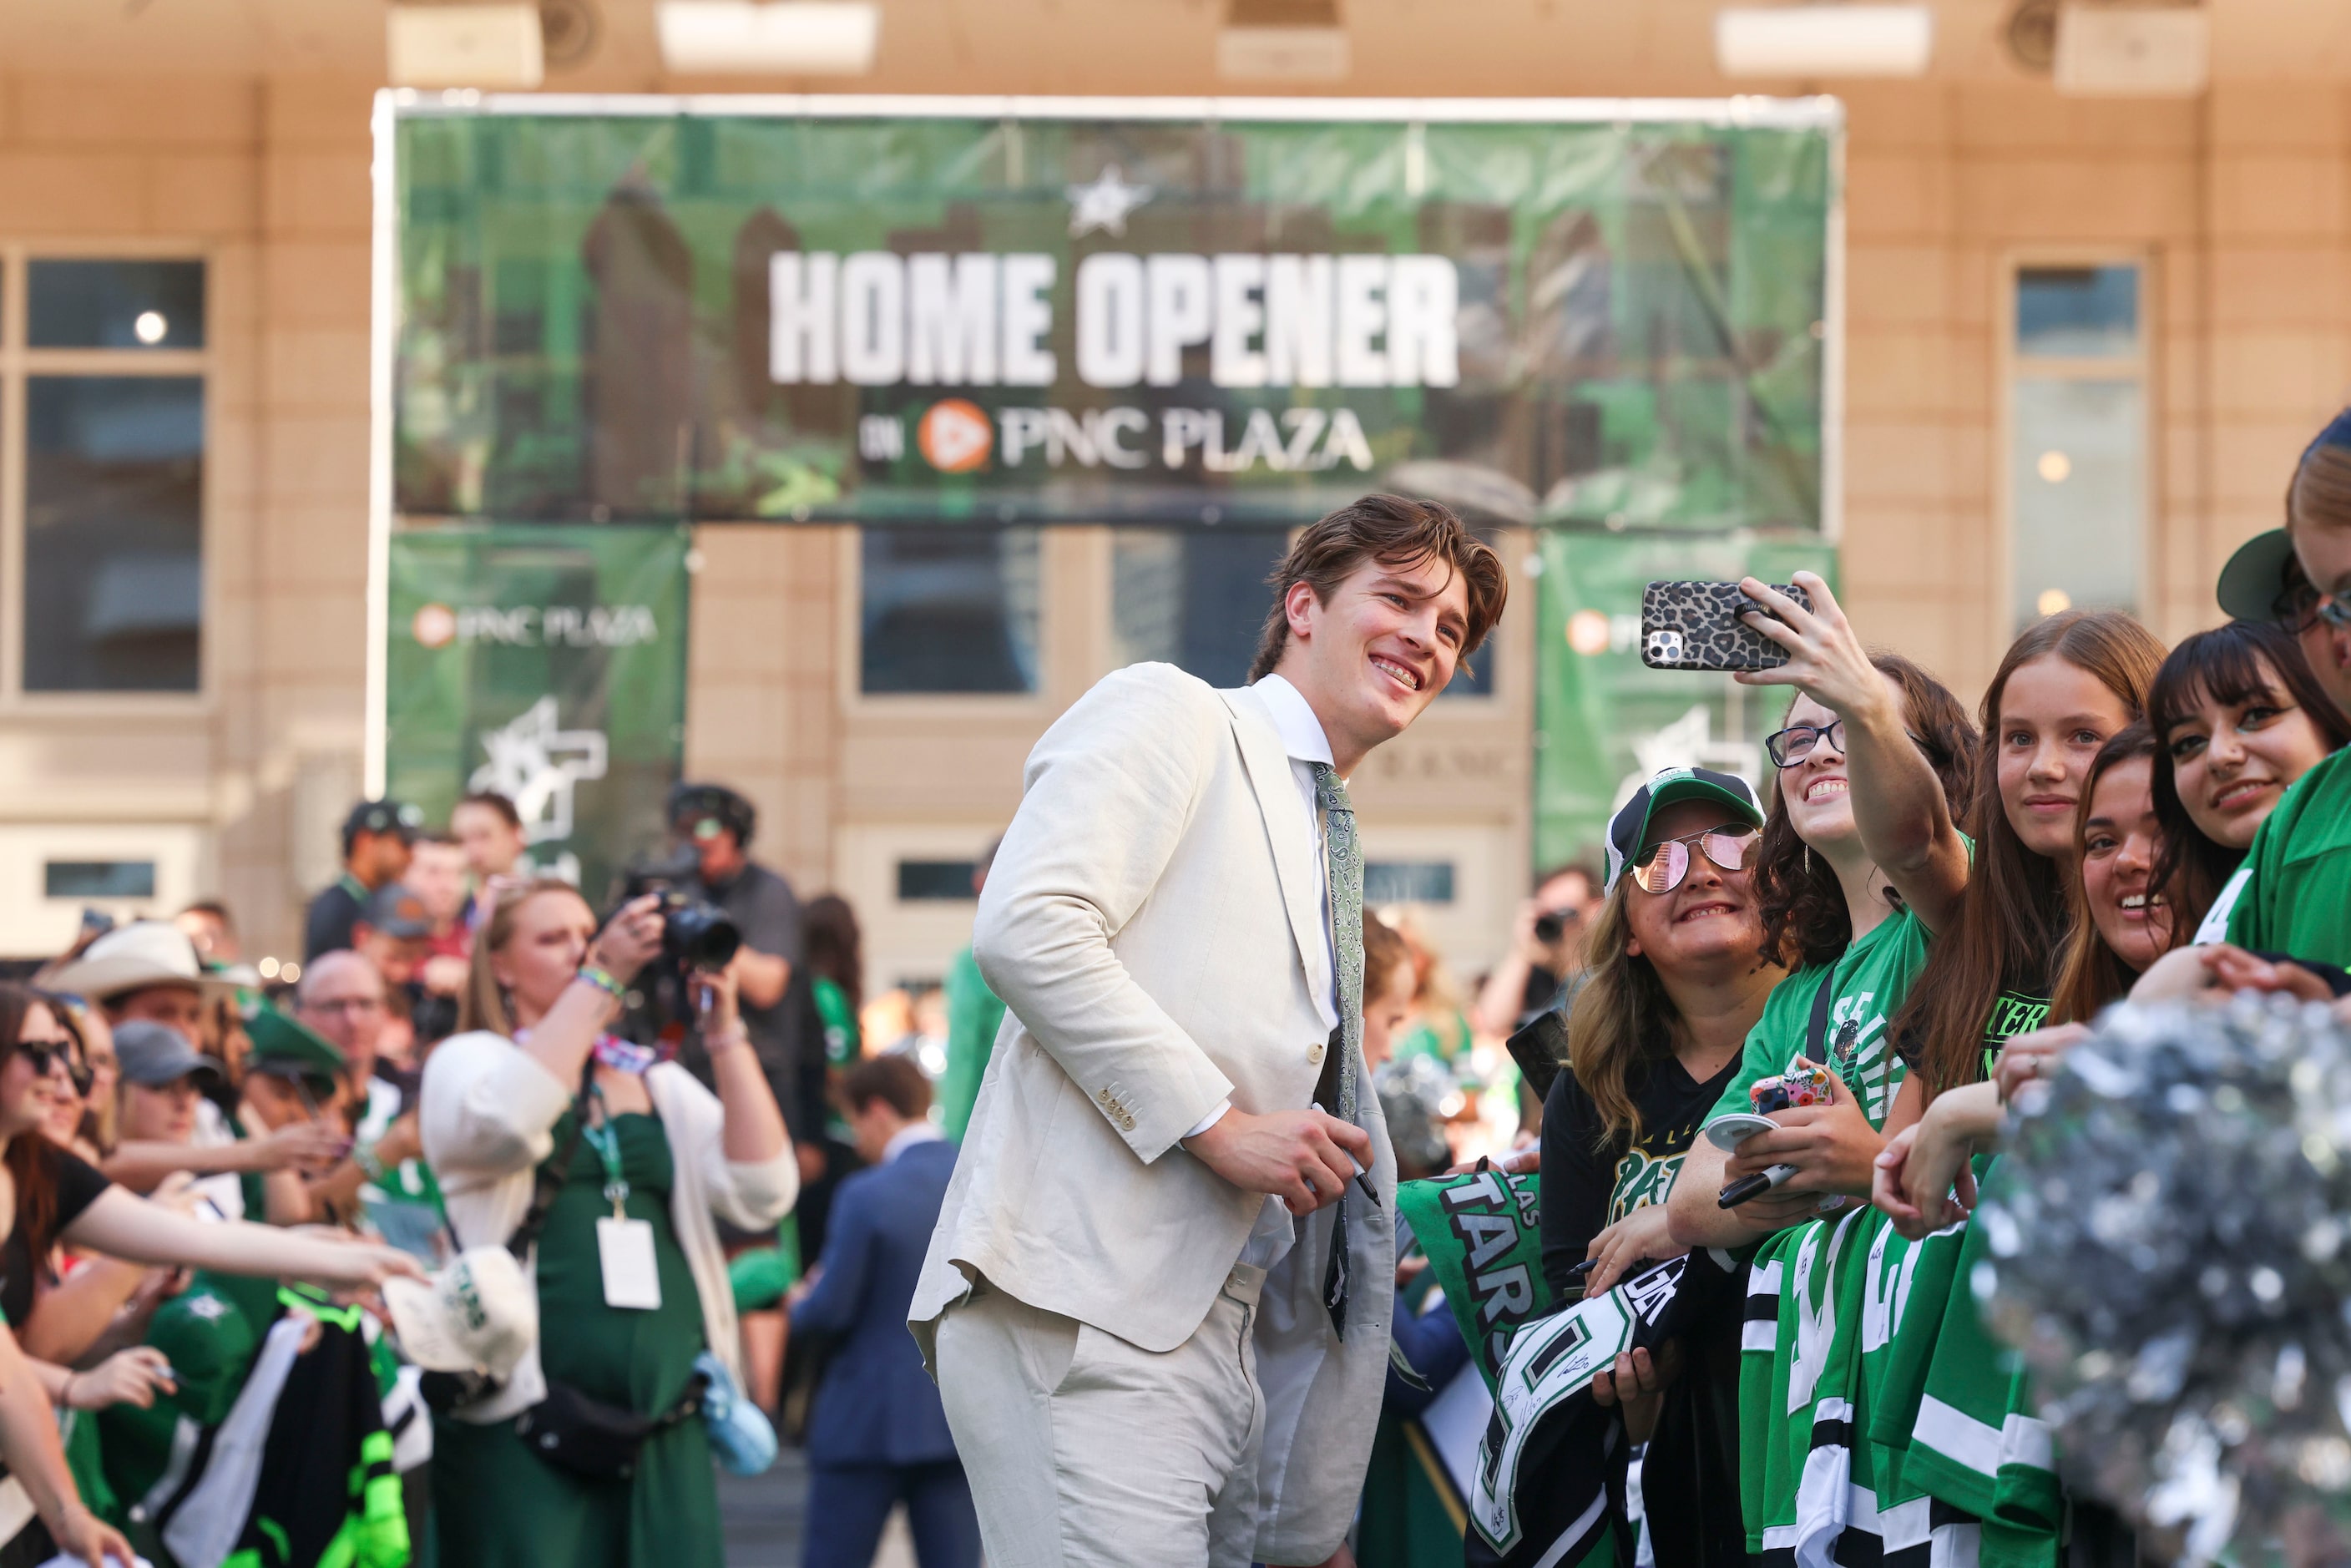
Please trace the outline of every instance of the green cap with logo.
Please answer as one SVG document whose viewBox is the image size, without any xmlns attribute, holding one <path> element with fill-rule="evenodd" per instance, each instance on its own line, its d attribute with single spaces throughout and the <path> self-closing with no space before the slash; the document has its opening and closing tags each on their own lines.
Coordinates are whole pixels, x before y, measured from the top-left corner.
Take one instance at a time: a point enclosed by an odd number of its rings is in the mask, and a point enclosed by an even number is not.
<svg viewBox="0 0 2351 1568">
<path fill-rule="evenodd" d="M 1719 804 L 1729 811 L 1731 819 L 1760 829 L 1765 817 L 1752 786 L 1738 776 L 1701 768 L 1687 767 L 1662 770 L 1634 793 L 1611 820 L 1605 851 L 1604 887 L 1611 890 L 1645 843 L 1649 822 L 1658 810 L 1684 800 L 1701 800 Z"/>
</svg>

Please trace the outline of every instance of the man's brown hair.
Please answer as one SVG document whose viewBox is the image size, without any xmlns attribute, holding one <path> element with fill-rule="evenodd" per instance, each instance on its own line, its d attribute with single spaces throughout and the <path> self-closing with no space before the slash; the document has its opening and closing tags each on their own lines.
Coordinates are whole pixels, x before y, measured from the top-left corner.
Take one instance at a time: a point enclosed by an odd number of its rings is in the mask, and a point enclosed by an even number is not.
<svg viewBox="0 0 2351 1568">
<path fill-rule="evenodd" d="M 1468 593 L 1468 627 L 1458 658 L 1466 662 L 1502 615 L 1508 591 L 1507 574 L 1499 556 L 1441 503 L 1374 493 L 1332 513 L 1301 531 L 1268 580 L 1276 593 L 1248 676 L 1252 683 L 1275 670 L 1290 634 L 1284 603 L 1290 589 L 1301 580 L 1313 588 L 1318 602 L 1326 604 L 1340 583 L 1369 561 L 1405 569 L 1442 559 L 1462 579 Z"/>
<path fill-rule="evenodd" d="M 841 1082 L 841 1099 L 852 1113 L 862 1113 L 876 1100 L 886 1102 L 899 1116 L 910 1122 L 922 1121 L 929 1108 L 932 1097 L 930 1086 L 918 1066 L 904 1055 L 885 1055 L 864 1060 L 850 1070 Z"/>
</svg>

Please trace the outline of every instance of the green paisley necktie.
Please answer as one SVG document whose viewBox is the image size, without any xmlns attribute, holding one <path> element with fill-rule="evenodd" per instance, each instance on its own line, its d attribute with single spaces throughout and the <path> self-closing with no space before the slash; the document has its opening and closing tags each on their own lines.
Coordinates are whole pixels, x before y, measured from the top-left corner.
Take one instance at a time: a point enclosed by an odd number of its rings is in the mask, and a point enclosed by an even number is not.
<svg viewBox="0 0 2351 1568">
<path fill-rule="evenodd" d="M 1363 909 L 1364 865 L 1352 805 L 1344 784 L 1332 765 L 1310 764 L 1323 820 L 1338 996 L 1337 1116 L 1358 1126 L 1358 1077 L 1363 1030 Z M 1325 1298 L 1335 1328 L 1343 1338 L 1349 1283 L 1346 1211 L 1343 1195 L 1335 1208 L 1332 1254 L 1326 1270 Z"/>
</svg>

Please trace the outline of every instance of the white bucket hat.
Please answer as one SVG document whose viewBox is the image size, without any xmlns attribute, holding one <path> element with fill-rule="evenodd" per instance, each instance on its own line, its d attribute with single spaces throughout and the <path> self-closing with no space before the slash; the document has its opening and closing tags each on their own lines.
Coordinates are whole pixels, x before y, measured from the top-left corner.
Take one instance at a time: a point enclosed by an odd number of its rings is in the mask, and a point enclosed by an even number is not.
<svg viewBox="0 0 2351 1568">
<path fill-rule="evenodd" d="M 513 1254 L 506 1247 L 486 1245 L 468 1249 L 425 1281 L 392 1277 L 382 1283 L 381 1292 L 402 1351 L 409 1360 L 432 1371 L 482 1372 L 497 1380 L 508 1377 L 538 1338 L 538 1301 Z"/>
<path fill-rule="evenodd" d="M 61 967 L 47 981 L 52 988 L 99 1002 L 151 986 L 182 984 L 210 992 L 235 988 L 233 980 L 204 971 L 190 938 L 174 924 L 157 920 L 140 920 L 116 928 L 96 938 L 78 958 Z"/>
</svg>

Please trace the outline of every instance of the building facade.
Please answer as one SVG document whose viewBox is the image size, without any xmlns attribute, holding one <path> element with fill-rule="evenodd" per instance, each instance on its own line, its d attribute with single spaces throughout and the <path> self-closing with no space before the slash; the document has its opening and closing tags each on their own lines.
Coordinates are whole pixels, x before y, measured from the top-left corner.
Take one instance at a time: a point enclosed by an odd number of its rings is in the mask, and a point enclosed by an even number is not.
<svg viewBox="0 0 2351 1568">
<path fill-rule="evenodd" d="M 381 18 L 289 19 L 221 1 L 125 12 L 42 2 L 0 24 L 0 952 L 31 956 L 68 941 L 82 906 L 168 910 L 209 894 L 233 905 L 253 956 L 290 953 L 302 897 L 332 876 L 335 827 L 361 784 L 370 442 L 370 106 L 383 72 Z M 2238 540 L 2275 522 L 2294 455 L 2351 388 L 2351 36 L 2281 0 L 2216 16 L 2213 85 L 2193 99 L 2069 99 L 2007 57 L 1997 7 L 1946 3 L 1935 68 L 1917 81 L 1730 83 L 1714 70 L 1706 6 L 1493 4 L 1478 27 L 1410 0 L 1351 6 L 1349 95 L 1721 96 L 1733 90 L 1834 91 L 1846 102 L 1841 576 L 1864 634 L 1920 657 L 1971 701 L 2019 622 L 2061 601 L 2129 603 L 2168 639 L 2217 620 L 2210 583 Z M 763 812 L 758 850 L 808 892 L 837 888 L 864 916 L 872 981 L 935 976 L 969 925 L 956 878 L 1017 805 L 1020 760 L 1040 731 L 1100 674 L 1136 657 L 1171 657 L 1234 680 L 1260 612 L 1269 539 L 1070 527 L 967 535 L 727 525 L 696 538 L 686 769 L 742 787 Z M 604 0 L 588 56 L 549 70 L 549 90 L 1215 93 L 1215 11 L 1179 0 L 886 5 L 878 68 L 852 82 L 676 79 L 659 70 L 647 5 Z M 1506 620 L 1479 690 L 1448 696 L 1357 788 L 1372 858 L 1466 973 L 1499 953 L 1528 873 L 1536 634 L 1524 611 Z M 1532 542 L 1506 531 L 1499 543 L 1521 573 Z"/>
</svg>

